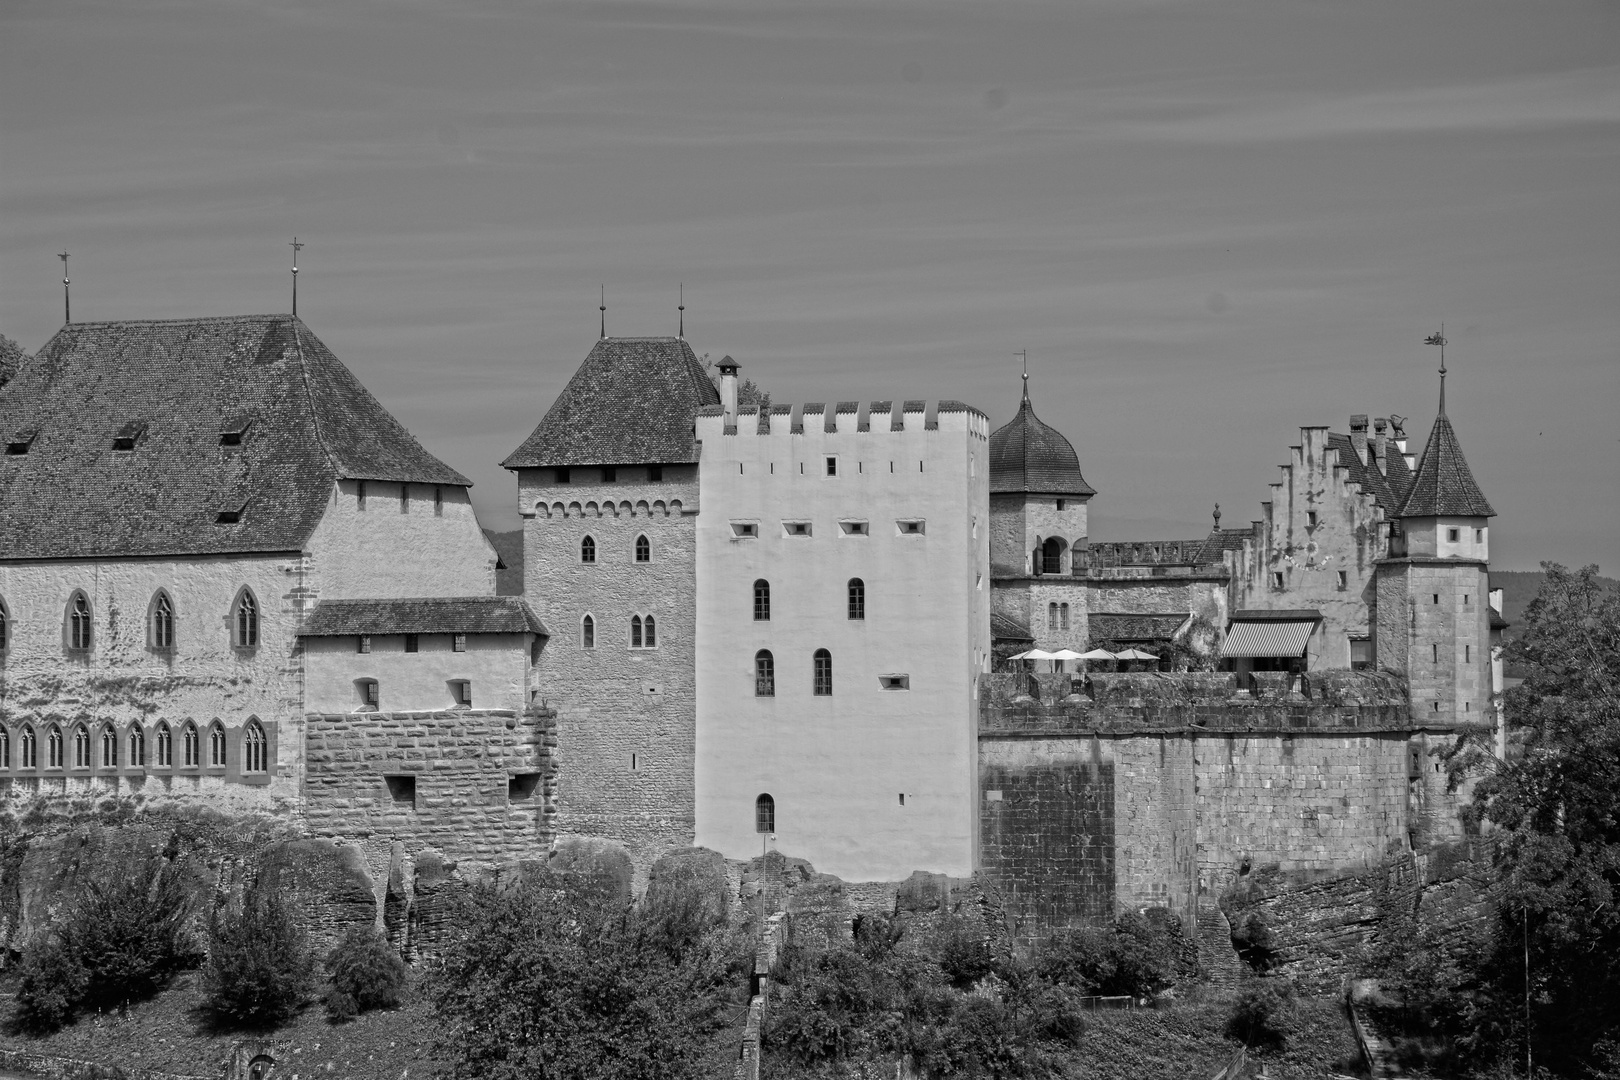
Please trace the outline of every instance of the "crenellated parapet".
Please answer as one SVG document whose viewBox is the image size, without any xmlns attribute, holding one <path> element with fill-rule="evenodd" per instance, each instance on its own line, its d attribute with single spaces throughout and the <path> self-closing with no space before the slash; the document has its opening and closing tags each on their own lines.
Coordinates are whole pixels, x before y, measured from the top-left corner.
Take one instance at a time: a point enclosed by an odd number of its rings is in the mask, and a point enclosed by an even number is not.
<svg viewBox="0 0 1620 1080">
<path fill-rule="evenodd" d="M 767 409 L 744 405 L 729 419 L 723 405 L 707 406 L 698 410 L 696 422 L 697 439 L 701 442 L 725 436 L 777 438 L 810 435 L 875 434 L 926 431 L 966 431 L 987 441 L 989 436 L 988 417 L 977 409 L 955 400 L 928 401 L 917 399 L 903 401 L 839 402 L 829 408 L 828 403 L 773 404 Z"/>
</svg>

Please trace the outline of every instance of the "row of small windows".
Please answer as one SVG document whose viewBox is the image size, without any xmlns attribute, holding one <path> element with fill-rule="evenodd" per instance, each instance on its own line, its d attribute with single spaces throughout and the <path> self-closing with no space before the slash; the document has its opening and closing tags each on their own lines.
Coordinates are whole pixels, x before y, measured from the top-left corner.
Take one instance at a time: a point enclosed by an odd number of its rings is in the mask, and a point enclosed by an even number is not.
<svg viewBox="0 0 1620 1080">
<path fill-rule="evenodd" d="M 833 692 L 833 676 L 832 657 L 830 651 L 824 648 L 815 650 L 812 659 L 812 696 L 831 696 Z M 776 688 L 774 656 L 771 651 L 762 649 L 755 654 L 756 697 L 775 697 Z"/>
<path fill-rule="evenodd" d="M 88 652 L 94 646 L 95 634 L 93 608 L 87 595 L 81 590 L 75 590 L 68 601 L 64 622 L 64 644 L 69 651 Z M 237 648 L 250 649 L 258 647 L 260 633 L 259 604 L 250 589 L 244 587 L 238 592 L 231 609 L 231 644 Z M 158 589 L 149 606 L 147 620 L 147 639 L 149 647 L 159 650 L 171 650 L 175 647 L 177 622 L 174 602 L 166 590 Z M 13 619 L 4 599 L 0 596 L 0 652 L 10 647 L 14 636 Z"/>
<path fill-rule="evenodd" d="M 175 743 L 179 742 L 182 768 L 203 768 L 205 749 L 207 768 L 224 768 L 227 760 L 227 739 L 223 725 L 216 719 L 203 734 L 194 722 L 186 721 L 177 738 L 167 722 L 160 722 L 152 732 L 148 757 L 148 733 L 138 724 L 131 725 L 123 739 L 115 725 L 108 723 L 101 725 L 96 739 L 89 725 L 81 723 L 71 728 L 71 769 L 119 768 L 121 749 L 125 755 L 123 762 L 128 767 L 174 768 Z M 69 769 L 69 739 L 60 726 L 52 724 L 40 740 L 31 726 L 25 726 L 15 735 L 15 767 L 13 760 L 13 737 L 9 729 L 0 726 L 0 769 L 39 769 L 40 741 L 44 743 L 46 769 Z M 258 719 L 250 719 L 241 735 L 241 769 L 242 773 L 267 773 L 269 740 Z"/>
<path fill-rule="evenodd" d="M 861 622 L 866 616 L 866 586 L 861 578 L 851 578 L 846 584 L 846 605 L 847 619 Z M 753 621 L 771 621 L 771 585 L 766 579 L 756 579 L 753 584 Z"/>
<path fill-rule="evenodd" d="M 594 537 L 587 535 L 582 539 L 580 549 L 580 562 L 593 565 L 597 560 L 598 546 Z M 634 561 L 640 563 L 647 563 L 651 561 L 651 546 L 647 535 L 638 535 L 634 543 Z"/>
<path fill-rule="evenodd" d="M 366 482 L 362 481 L 357 484 L 357 510 L 364 513 L 368 507 L 368 491 Z M 401 483 L 398 502 L 399 512 L 405 514 L 410 513 L 409 485 Z M 433 511 L 436 516 L 442 516 L 444 503 L 442 488 L 436 486 L 433 490 Z"/>
<path fill-rule="evenodd" d="M 359 701 L 359 710 L 369 712 L 381 711 L 381 697 L 380 682 L 373 678 L 361 678 L 354 681 Z M 450 694 L 452 707 L 458 709 L 471 709 L 473 705 L 473 691 L 471 679 L 450 679 L 446 684 Z"/>
<path fill-rule="evenodd" d="M 554 473 L 554 479 L 556 484 L 568 484 L 572 482 L 572 472 L 570 468 L 555 468 Z M 600 472 L 600 480 L 604 483 L 617 483 L 617 467 L 601 467 Z M 652 482 L 660 482 L 663 478 L 662 466 L 654 465 L 647 467 L 647 481 Z"/>
<path fill-rule="evenodd" d="M 653 649 L 658 647 L 657 623 L 655 617 L 650 615 L 632 615 L 629 627 L 629 647 L 633 649 Z M 594 616 L 587 614 L 581 619 L 581 646 L 586 649 L 594 649 L 597 643 L 597 624 Z"/>
</svg>

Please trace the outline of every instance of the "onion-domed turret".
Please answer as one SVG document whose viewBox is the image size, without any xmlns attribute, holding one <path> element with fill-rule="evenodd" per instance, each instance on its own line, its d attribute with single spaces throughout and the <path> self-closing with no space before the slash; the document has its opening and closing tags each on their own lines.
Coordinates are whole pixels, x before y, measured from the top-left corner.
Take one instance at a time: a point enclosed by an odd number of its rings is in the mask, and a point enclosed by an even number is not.
<svg viewBox="0 0 1620 1080">
<path fill-rule="evenodd" d="M 1086 497 L 1096 493 L 1083 477 L 1075 450 L 1067 438 L 1035 416 L 1028 394 L 1027 374 L 1024 395 L 1017 417 L 991 434 L 989 444 L 989 489 L 992 494 L 1013 493 L 1034 493 Z"/>
</svg>

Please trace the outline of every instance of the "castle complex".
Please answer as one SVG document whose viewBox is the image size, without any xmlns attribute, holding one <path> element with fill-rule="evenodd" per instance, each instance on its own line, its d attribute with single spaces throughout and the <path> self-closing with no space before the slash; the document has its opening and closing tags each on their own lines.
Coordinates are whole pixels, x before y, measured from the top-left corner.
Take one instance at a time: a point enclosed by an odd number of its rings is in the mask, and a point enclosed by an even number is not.
<svg viewBox="0 0 1620 1080">
<path fill-rule="evenodd" d="M 744 861 L 772 847 L 849 881 L 897 881 L 917 870 L 984 879 L 1026 933 L 1154 904 L 1198 922 L 1221 881 L 1254 862 L 1330 874 L 1461 831 L 1434 749 L 1467 725 L 1495 725 L 1487 503 L 1469 471 L 1443 405 L 1422 452 L 1409 453 L 1402 419 L 1351 416 L 1348 434 L 1304 427 L 1258 521 L 1195 538 L 1090 544 L 1087 483 L 1070 440 L 1037 419 L 1027 386 L 1016 418 L 992 433 L 985 413 L 959 402 L 741 403 L 736 362 L 722 360 L 716 386 L 684 338 L 601 338 L 526 440 L 508 458 L 524 526 L 524 595 L 496 596 L 496 556 L 476 524 L 463 476 L 428 454 L 294 316 L 65 325 L 0 391 L 0 791 L 9 806 L 115 797 L 153 806 L 190 801 L 294 817 L 313 832 L 368 846 L 431 848 L 472 865 L 535 856 L 567 837 L 621 844 L 641 876 L 662 851 L 697 844 Z M 1161 671 L 1030 674 L 1006 658 L 1019 651 L 1100 646 L 1152 652 Z"/>
</svg>

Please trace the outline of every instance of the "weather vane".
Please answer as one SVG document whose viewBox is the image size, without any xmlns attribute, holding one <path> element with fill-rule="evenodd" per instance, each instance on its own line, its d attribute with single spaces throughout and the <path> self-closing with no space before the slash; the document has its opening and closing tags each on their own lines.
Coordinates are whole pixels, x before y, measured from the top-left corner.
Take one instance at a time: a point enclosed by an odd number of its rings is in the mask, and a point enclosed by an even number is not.
<svg viewBox="0 0 1620 1080">
<path fill-rule="evenodd" d="M 607 336 L 605 332 L 605 284 L 600 286 L 600 299 L 599 310 L 601 314 L 601 325 L 600 334 L 601 338 L 605 340 Z"/>
<path fill-rule="evenodd" d="M 1447 341 L 1444 335 L 1443 322 L 1440 331 L 1423 340 L 1425 344 L 1436 345 L 1441 348 L 1441 360 L 1439 369 L 1440 383 L 1440 396 L 1439 411 L 1442 416 L 1445 412 L 1445 379 L 1447 372 L 1445 365 L 1445 348 Z"/>
<path fill-rule="evenodd" d="M 64 324 L 71 324 L 69 289 L 70 281 L 67 270 L 67 261 L 71 255 L 65 250 L 57 256 L 63 261 L 64 311 Z"/>
<path fill-rule="evenodd" d="M 297 318 L 297 276 L 299 269 L 297 265 L 298 253 L 304 245 L 297 241 L 296 236 L 290 245 L 293 249 L 293 264 L 291 272 L 293 276 L 292 307 L 292 317 Z"/>
<path fill-rule="evenodd" d="M 679 295 L 678 311 L 679 313 L 679 324 L 678 337 L 684 340 L 684 288 L 683 283 L 678 283 Z"/>
<path fill-rule="evenodd" d="M 1020 356 L 1022 362 L 1023 398 L 1024 402 L 1028 403 L 1028 382 L 1029 376 L 1027 362 L 1027 350 L 1019 350 L 1014 355 Z"/>
</svg>

